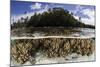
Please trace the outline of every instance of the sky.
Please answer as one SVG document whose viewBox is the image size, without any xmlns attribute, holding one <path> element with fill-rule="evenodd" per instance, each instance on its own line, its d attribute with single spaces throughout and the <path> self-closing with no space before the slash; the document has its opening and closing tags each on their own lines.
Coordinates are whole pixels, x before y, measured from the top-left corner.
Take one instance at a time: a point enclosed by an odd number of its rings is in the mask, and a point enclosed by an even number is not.
<svg viewBox="0 0 100 67">
<path fill-rule="evenodd" d="M 61 7 L 65 10 L 67 10 L 73 13 L 75 18 L 78 19 L 80 17 L 81 17 L 81 21 L 86 24 L 95 25 L 95 6 L 90 5 L 86 5 L 72 4 L 67 4 L 53 3 L 42 2 L 38 2 L 32 1 L 34 2 L 22 1 L 16 1 L 12 0 L 11 3 L 11 23 L 13 23 L 13 21 L 18 21 L 18 18 L 19 20 L 22 16 L 24 18 L 28 16 L 28 17 L 32 17 L 30 16 L 34 15 L 35 11 L 37 13 L 43 13 L 43 12 L 48 10 L 49 8 L 60 7 Z"/>
</svg>

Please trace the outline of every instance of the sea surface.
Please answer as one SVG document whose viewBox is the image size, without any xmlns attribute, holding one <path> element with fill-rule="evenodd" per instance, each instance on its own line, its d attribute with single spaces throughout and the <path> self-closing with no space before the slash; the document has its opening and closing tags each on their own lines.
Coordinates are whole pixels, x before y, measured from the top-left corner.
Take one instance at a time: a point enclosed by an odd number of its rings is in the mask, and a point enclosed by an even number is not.
<svg viewBox="0 0 100 67">
<path fill-rule="evenodd" d="M 39 30 L 34 31 L 33 33 L 26 33 L 21 31 L 17 33 L 15 33 L 15 32 L 11 33 L 11 37 L 17 37 L 18 38 L 18 37 L 26 37 L 27 38 L 27 37 L 48 37 L 48 36 L 60 36 L 61 37 L 62 36 L 63 37 L 64 36 L 64 37 L 93 37 L 94 38 L 95 37 L 95 29 L 91 29 L 91 28 L 73 28 L 73 30 L 76 30 L 76 32 L 75 31 L 74 32 L 72 31 L 69 34 L 65 34 L 65 35 L 62 34 L 58 34 L 56 33 L 57 35 L 54 34 L 52 33 L 52 34 L 48 34 L 48 35 L 46 35 L 48 32 L 45 33 L 44 31 L 41 30 L 41 31 Z M 62 30 L 67 30 L 63 28 L 57 28 Z M 65 33 L 60 31 L 62 33 Z M 46 28 L 44 28 L 45 30 Z M 79 32 L 77 32 L 78 30 Z M 49 30 L 50 30 L 50 29 Z M 52 30 L 52 29 L 51 29 Z M 58 31 L 59 31 L 59 30 Z"/>
</svg>

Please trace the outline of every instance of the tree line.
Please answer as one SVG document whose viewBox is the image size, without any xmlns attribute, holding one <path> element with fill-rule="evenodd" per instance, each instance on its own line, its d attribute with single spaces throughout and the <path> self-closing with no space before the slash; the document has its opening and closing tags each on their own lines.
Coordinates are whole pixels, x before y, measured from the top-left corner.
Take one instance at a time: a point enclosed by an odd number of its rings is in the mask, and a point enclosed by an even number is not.
<svg viewBox="0 0 100 67">
<path fill-rule="evenodd" d="M 21 19 L 16 22 L 13 22 L 13 24 L 11 24 L 11 28 L 14 29 L 15 28 L 19 28 L 28 27 L 26 28 L 31 27 L 86 27 L 93 28 L 95 27 L 91 25 L 87 25 L 78 20 L 74 18 L 73 13 L 71 13 L 67 10 L 63 10 L 65 9 L 58 7 L 60 8 L 56 8 L 48 9 L 48 11 L 46 11 L 40 14 L 39 12 L 38 14 L 36 13 L 32 16 L 30 18 L 26 17 L 28 18 L 21 18 Z M 21 21 L 20 20 L 25 20 L 23 22 Z M 81 19 L 80 17 L 79 19 Z"/>
</svg>

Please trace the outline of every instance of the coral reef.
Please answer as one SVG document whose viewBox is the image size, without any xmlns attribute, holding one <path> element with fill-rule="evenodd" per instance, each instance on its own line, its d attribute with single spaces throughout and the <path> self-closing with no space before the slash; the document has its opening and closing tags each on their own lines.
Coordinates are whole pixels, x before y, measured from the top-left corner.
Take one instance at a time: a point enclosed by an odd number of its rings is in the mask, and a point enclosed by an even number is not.
<svg viewBox="0 0 100 67">
<path fill-rule="evenodd" d="M 39 52 L 39 51 L 43 53 L 44 55 L 45 56 L 49 58 L 56 57 L 65 57 L 70 54 L 74 53 L 79 54 L 83 56 L 86 55 L 88 56 L 92 54 L 94 50 L 95 46 L 94 45 L 94 39 L 90 38 L 85 39 L 73 38 L 44 38 L 40 39 L 25 39 L 13 40 L 11 46 L 11 58 L 12 58 L 18 63 L 23 64 L 31 59 L 30 58 L 30 57 L 34 57 L 35 58 L 37 52 Z"/>
</svg>

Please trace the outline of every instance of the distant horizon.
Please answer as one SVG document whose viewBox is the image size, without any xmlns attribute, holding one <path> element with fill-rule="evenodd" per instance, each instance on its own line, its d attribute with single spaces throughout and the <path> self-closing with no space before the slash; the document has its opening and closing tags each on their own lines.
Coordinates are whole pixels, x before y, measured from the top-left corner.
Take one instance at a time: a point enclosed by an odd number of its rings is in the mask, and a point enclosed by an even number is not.
<svg viewBox="0 0 100 67">
<path fill-rule="evenodd" d="M 16 21 L 22 17 L 26 17 L 26 16 L 30 17 L 30 16 L 34 15 L 35 11 L 37 13 L 43 13 L 43 12 L 48 10 L 50 7 L 51 9 L 55 7 L 60 7 L 64 9 L 64 10 L 68 10 L 68 11 L 72 12 L 75 18 L 80 17 L 81 17 L 81 21 L 86 24 L 93 25 L 95 25 L 95 6 L 86 5 L 72 4 L 67 4 L 53 3 L 39 2 L 35 2 L 21 1 L 11 1 L 11 23 L 14 21 Z"/>
</svg>

